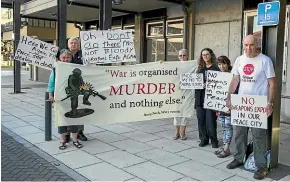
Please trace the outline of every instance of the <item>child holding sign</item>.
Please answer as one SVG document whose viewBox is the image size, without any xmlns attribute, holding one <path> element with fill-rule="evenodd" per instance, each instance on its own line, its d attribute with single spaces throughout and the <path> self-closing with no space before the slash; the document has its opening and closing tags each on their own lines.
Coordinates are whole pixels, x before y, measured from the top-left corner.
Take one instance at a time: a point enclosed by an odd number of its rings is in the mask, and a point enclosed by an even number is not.
<svg viewBox="0 0 290 182">
<path fill-rule="evenodd" d="M 220 150 L 213 152 L 220 158 L 224 158 L 230 155 L 230 144 L 232 139 L 233 133 L 233 127 L 231 124 L 231 122 L 230 111 L 228 112 L 217 112 L 217 117 L 218 115 L 217 121 L 220 122 L 222 128 L 223 140 L 223 148 L 221 148 Z M 223 72 L 230 72 L 231 70 L 232 69 L 230 60 L 225 56 L 220 56 L 219 58 L 218 56 L 217 62 L 219 69 Z"/>
</svg>

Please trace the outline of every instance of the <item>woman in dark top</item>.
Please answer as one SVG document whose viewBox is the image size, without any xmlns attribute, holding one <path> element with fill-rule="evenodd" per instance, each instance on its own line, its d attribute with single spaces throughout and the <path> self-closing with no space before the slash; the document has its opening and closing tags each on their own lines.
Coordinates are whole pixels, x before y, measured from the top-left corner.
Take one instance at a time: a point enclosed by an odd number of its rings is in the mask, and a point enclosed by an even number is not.
<svg viewBox="0 0 290 182">
<path fill-rule="evenodd" d="M 199 137 L 201 141 L 199 145 L 201 147 L 203 147 L 209 144 L 209 139 L 211 140 L 212 148 L 218 148 L 217 129 L 217 123 L 216 121 L 217 117 L 215 111 L 209 109 L 205 109 L 203 108 L 205 93 L 205 89 L 200 89 L 202 90 L 195 90 L 195 107 L 197 114 L 198 123 Z M 219 71 L 219 69 L 216 64 L 216 57 L 212 50 L 209 48 L 205 48 L 201 51 L 200 55 L 200 59 L 199 57 L 198 64 L 197 73 L 202 73 L 204 77 L 204 83 L 206 83 L 207 75 L 207 71 L 210 70 L 215 71 Z"/>
</svg>

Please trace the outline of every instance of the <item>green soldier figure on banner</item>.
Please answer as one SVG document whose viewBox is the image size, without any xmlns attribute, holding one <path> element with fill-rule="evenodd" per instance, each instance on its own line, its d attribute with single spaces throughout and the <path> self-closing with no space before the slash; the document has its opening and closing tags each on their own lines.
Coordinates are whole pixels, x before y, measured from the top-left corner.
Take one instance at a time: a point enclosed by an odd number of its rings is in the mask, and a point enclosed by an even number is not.
<svg viewBox="0 0 290 182">
<path fill-rule="evenodd" d="M 94 90 L 92 84 L 83 82 L 82 73 L 80 69 L 79 68 L 75 68 L 72 73 L 74 74 L 69 75 L 68 81 L 68 85 L 65 89 L 65 91 L 67 95 L 68 96 L 60 101 L 63 101 L 69 98 L 71 99 L 71 111 L 65 114 L 66 117 L 70 117 L 75 118 L 81 117 L 91 114 L 95 111 L 91 109 L 77 109 L 78 107 L 78 97 L 79 95 L 83 95 L 83 104 L 86 105 L 91 106 L 91 104 L 88 99 L 91 95 L 95 97 L 96 96 L 98 96 L 103 100 L 107 99 Z"/>
</svg>

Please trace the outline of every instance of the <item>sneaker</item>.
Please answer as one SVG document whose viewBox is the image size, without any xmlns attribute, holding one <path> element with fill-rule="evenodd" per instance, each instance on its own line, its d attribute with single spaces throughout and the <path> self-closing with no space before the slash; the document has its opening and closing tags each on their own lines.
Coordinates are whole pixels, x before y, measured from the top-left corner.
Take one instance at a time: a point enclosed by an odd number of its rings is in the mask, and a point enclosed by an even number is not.
<svg viewBox="0 0 290 182">
<path fill-rule="evenodd" d="M 242 165 L 244 165 L 235 159 L 225 167 L 229 168 L 227 169 L 234 169 Z"/>
<path fill-rule="evenodd" d="M 268 174 L 268 170 L 265 168 L 259 168 L 255 173 L 253 177 L 255 179 L 260 180 L 264 179 L 267 175 Z"/>
<path fill-rule="evenodd" d="M 200 142 L 198 146 L 200 147 L 204 147 L 210 143 L 206 142 Z"/>
<path fill-rule="evenodd" d="M 78 135 L 78 139 L 82 141 L 87 141 L 88 140 L 86 136 L 84 135 L 82 131 L 79 131 Z"/>
</svg>

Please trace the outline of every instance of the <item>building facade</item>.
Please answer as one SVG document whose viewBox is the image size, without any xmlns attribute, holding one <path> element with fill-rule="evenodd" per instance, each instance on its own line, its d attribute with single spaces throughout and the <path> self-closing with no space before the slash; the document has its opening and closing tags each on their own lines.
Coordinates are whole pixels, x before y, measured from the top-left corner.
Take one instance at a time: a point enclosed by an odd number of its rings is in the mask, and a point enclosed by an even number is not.
<svg viewBox="0 0 290 182">
<path fill-rule="evenodd" d="M 191 1 L 193 0 L 182 1 L 132 0 L 126 0 L 120 5 L 113 5 L 112 20 L 112 25 L 111 29 L 133 29 L 135 33 L 135 44 L 138 63 L 152 62 L 161 60 L 168 61 L 177 61 L 178 50 L 182 48 L 188 48 L 190 59 L 198 59 L 201 49 L 208 47 L 212 49 L 217 56 L 223 55 L 228 56 L 233 64 L 237 57 L 243 53 L 242 48 L 242 38 L 249 34 L 253 34 L 257 36 L 262 46 L 262 27 L 257 25 L 257 5 L 263 0 L 203 0 Z M 34 0 L 23 4 L 21 10 L 22 15 L 29 24 L 23 27 L 25 31 L 20 32 L 24 35 L 37 35 L 41 40 L 56 42 L 56 26 L 51 26 L 56 19 L 55 14 L 57 10 L 57 0 Z M 93 0 L 76 0 L 72 1 L 68 1 L 67 10 L 67 38 L 74 36 L 79 36 L 79 31 L 84 30 L 97 29 L 99 26 L 99 1 Z M 290 57 L 290 49 L 288 49 L 290 23 L 289 21 L 290 1 L 288 1 L 287 12 L 285 24 L 284 51 L 282 81 L 281 120 L 290 121 L 290 114 L 287 110 L 290 106 Z M 36 78 L 41 81 L 47 81 L 50 73 L 39 68 L 34 74 Z M 9 32 L 4 32 L 3 37 L 10 37 Z"/>
</svg>

